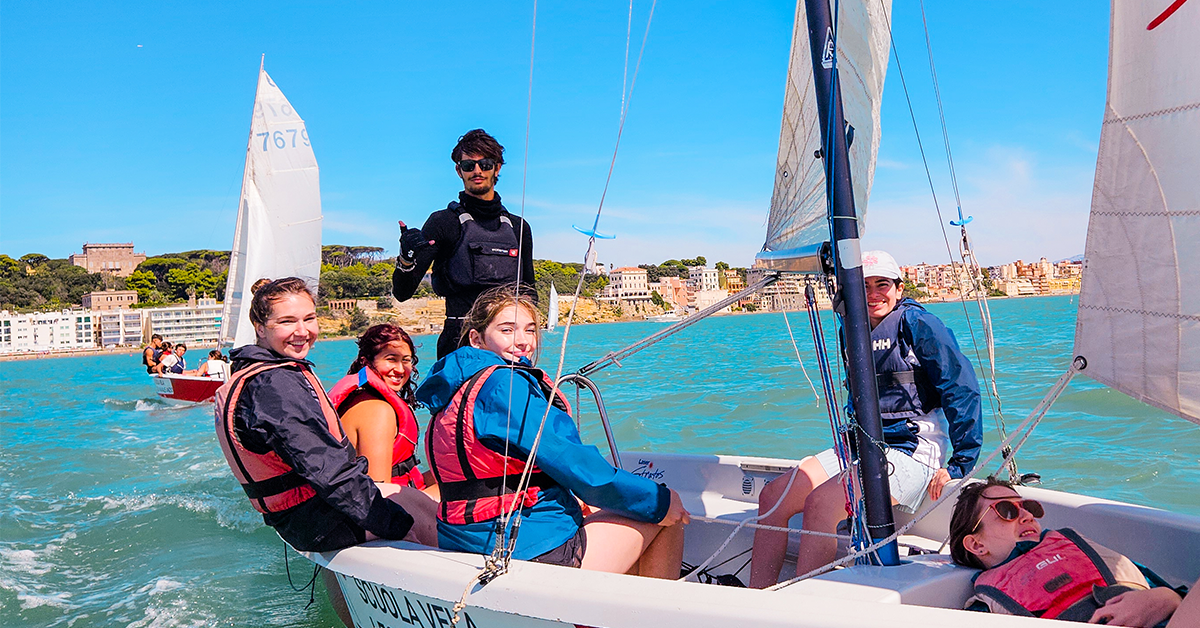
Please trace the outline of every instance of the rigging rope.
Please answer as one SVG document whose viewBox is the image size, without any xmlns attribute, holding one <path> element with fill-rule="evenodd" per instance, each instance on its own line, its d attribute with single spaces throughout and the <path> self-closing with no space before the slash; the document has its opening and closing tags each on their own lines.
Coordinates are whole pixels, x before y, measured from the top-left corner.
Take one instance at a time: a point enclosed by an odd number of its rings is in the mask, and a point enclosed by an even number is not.
<svg viewBox="0 0 1200 628">
<path fill-rule="evenodd" d="M 979 308 L 989 359 L 989 370 L 984 379 L 988 384 L 985 388 L 990 409 L 997 422 L 997 428 L 1002 439 L 1007 439 L 1007 428 L 1002 411 L 1002 405 L 996 383 L 994 339 L 986 294 L 979 279 L 983 273 L 970 247 L 970 241 L 965 226 L 971 219 L 962 217 L 961 201 L 951 154 L 947 128 L 933 61 L 930 39 L 926 22 L 925 36 L 946 151 L 948 164 L 960 221 L 949 221 L 952 225 L 960 227 L 960 252 L 964 270 L 972 279 L 972 290 Z M 887 28 L 891 51 L 894 56 L 919 151 L 953 274 L 959 289 L 960 299 L 977 362 L 983 364 L 978 342 L 964 298 L 967 292 L 962 283 L 963 278 L 954 267 L 955 261 L 950 244 L 927 157 L 924 150 L 913 106 L 893 33 L 891 18 L 881 0 L 881 10 Z M 1018 481 L 1018 476 L 1015 459 L 1008 456 L 1010 481 Z M 924 23 L 924 7 L 921 3 L 922 17 Z"/>
</svg>

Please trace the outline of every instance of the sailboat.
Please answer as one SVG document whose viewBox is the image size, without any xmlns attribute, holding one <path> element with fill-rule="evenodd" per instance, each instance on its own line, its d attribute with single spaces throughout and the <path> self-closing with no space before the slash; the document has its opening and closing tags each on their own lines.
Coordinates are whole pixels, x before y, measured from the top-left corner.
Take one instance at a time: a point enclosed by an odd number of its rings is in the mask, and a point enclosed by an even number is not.
<svg viewBox="0 0 1200 628">
<path fill-rule="evenodd" d="M 1200 7 L 1188 6 L 1163 21 L 1157 3 L 1113 2 L 1108 95 L 1089 230 L 1074 360 L 1061 385 L 1079 372 L 1195 423 L 1200 423 L 1200 288 L 1179 275 L 1200 260 L 1200 192 L 1195 149 L 1200 143 L 1200 67 L 1189 61 L 1200 57 Z M 773 590 L 754 590 L 684 581 L 656 580 L 514 561 L 485 585 L 477 580 L 487 557 L 438 550 L 407 543 L 379 541 L 306 557 L 336 573 L 356 626 L 442 626 L 457 618 L 457 626 L 590 626 L 616 628 L 650 626 L 1035 626 L 1029 618 L 964 612 L 975 570 L 955 565 L 939 548 L 947 534 L 951 502 L 943 502 L 916 520 L 890 510 L 904 546 L 923 548 L 888 565 L 853 564 Z M 827 215 L 808 216 L 810 199 L 824 206 L 828 188 L 844 203 L 849 197 L 862 203 L 833 210 L 856 230 L 867 197 L 858 186 L 869 185 L 869 171 L 855 155 L 877 146 L 877 106 L 868 98 L 845 106 L 847 125 L 836 114 L 784 120 L 776 191 L 762 264 L 791 272 L 820 270 L 832 256 L 841 285 L 853 286 L 858 250 L 851 231 L 829 230 Z M 731 525 L 754 516 L 763 483 L 798 465 L 796 460 L 728 455 L 697 456 L 647 452 L 616 452 L 612 456 L 625 468 L 666 483 L 679 492 L 693 519 L 686 532 L 685 563 L 725 560 L 749 549 L 749 530 L 730 536 Z M 1108 547 L 1136 558 L 1173 583 L 1191 583 L 1200 573 L 1200 517 L 1041 488 L 1022 487 L 1021 494 L 1044 503 L 1046 528 L 1070 527 Z M 785 116 L 796 116 L 813 97 L 813 75 L 842 67 L 842 53 L 856 49 L 884 56 L 859 56 L 854 76 L 881 85 L 886 48 L 867 21 L 876 2 L 841 2 L 840 34 L 834 39 L 826 0 L 807 0 L 798 6 Z M 833 141 L 815 140 L 824 162 L 838 161 L 856 176 L 853 192 L 848 178 L 826 181 L 827 167 L 802 163 L 815 132 Z M 843 99 L 863 98 L 846 78 Z M 848 352 L 855 352 L 855 331 L 846 329 Z M 849 126 L 859 139 L 848 143 Z M 846 311 L 856 309 L 847 294 Z"/>
<path fill-rule="evenodd" d="M 546 327 L 546 331 L 555 331 L 560 314 L 559 296 L 553 283 L 551 283 L 550 289 L 548 310 Z"/>
<path fill-rule="evenodd" d="M 320 273 L 322 220 L 319 185 L 319 170 L 304 121 L 264 69 L 265 57 L 260 66 L 222 314 L 220 341 L 226 348 L 255 343 L 255 333 L 249 320 L 250 288 L 259 278 L 273 279 L 291 276 L 304 277 L 315 294 Z M 223 379 L 178 375 L 156 376 L 154 386 L 161 397 L 180 401 L 201 402 L 212 400 Z"/>
</svg>

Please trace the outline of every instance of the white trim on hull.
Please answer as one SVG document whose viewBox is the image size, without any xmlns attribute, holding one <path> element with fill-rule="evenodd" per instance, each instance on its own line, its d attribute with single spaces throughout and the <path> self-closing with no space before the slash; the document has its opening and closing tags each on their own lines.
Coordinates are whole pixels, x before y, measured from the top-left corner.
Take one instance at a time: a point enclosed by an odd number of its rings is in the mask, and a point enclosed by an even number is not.
<svg viewBox="0 0 1200 628">
<path fill-rule="evenodd" d="M 840 570 L 772 592 L 599 573 L 513 560 L 509 572 L 482 588 L 473 586 L 459 627 L 575 625 L 616 628 L 640 626 L 907 626 L 936 627 L 1042 625 L 1047 621 L 958 611 L 969 594 L 972 570 L 951 565 L 945 554 L 910 557 L 899 567 L 858 567 Z M 358 627 L 449 626 L 449 612 L 483 565 L 483 556 L 443 551 L 406 543 L 379 541 L 334 552 L 306 555 L 337 573 Z M 1200 518 L 1143 507 L 1048 490 L 1022 488 L 1022 492 L 1045 503 L 1047 527 L 1068 526 L 1151 567 L 1174 585 L 1195 580 L 1200 571 Z M 737 521 L 754 513 L 763 481 L 797 461 L 733 456 L 696 456 L 634 452 L 623 456 L 624 467 L 665 480 L 679 491 L 691 513 Z M 722 524 L 694 522 L 687 528 L 685 561 L 695 564 L 707 558 L 734 528 Z M 939 545 L 949 521 L 949 501 L 912 529 L 921 545 Z M 716 562 L 748 549 L 751 531 L 743 530 Z M 789 552 L 795 554 L 795 534 Z"/>
</svg>

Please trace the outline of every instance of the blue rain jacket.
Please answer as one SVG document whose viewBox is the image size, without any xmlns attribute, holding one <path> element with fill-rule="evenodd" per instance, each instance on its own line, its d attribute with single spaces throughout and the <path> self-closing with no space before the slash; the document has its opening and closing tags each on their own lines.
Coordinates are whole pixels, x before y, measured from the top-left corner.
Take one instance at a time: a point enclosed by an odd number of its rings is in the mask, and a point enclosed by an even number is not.
<svg viewBox="0 0 1200 628">
<path fill-rule="evenodd" d="M 584 521 L 576 495 L 587 504 L 643 522 L 661 522 L 670 507 L 670 492 L 666 487 L 612 466 L 595 446 L 583 445 L 572 416 L 552 406 L 534 464 L 555 481 L 541 490 L 537 504 L 522 510 L 522 521 L 513 558 L 529 560 L 558 547 L 574 536 Z M 499 370 L 486 380 L 475 403 L 473 421 L 479 443 L 503 455 L 508 440 L 508 455 L 526 462 L 548 403 L 544 391 L 531 374 L 520 371 Z M 490 366 L 508 363 L 493 352 L 464 346 L 437 362 L 416 392 L 417 399 L 435 415 L 448 405 L 456 392 L 474 374 Z M 440 548 L 489 555 L 494 547 L 494 521 L 457 525 L 437 521 Z"/>
<path fill-rule="evenodd" d="M 911 299 L 904 298 L 897 305 L 903 316 L 898 340 L 911 349 L 926 376 L 918 380 L 922 386 L 932 386 L 937 394 L 928 396 L 938 398 L 946 418 L 953 454 L 945 465 L 952 479 L 962 478 L 973 469 L 977 461 L 982 443 L 982 422 L 979 384 L 971 363 L 961 351 L 953 333 L 940 319 L 925 310 Z M 912 454 L 916 444 L 916 427 L 902 420 L 888 423 L 884 427 L 885 441 Z M 927 412 L 934 408 L 923 408 Z"/>
</svg>

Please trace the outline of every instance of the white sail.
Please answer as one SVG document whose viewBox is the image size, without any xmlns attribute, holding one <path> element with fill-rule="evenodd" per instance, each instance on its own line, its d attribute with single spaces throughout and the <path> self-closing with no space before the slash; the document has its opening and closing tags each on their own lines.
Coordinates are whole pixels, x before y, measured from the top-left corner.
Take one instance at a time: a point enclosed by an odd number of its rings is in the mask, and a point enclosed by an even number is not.
<svg viewBox="0 0 1200 628">
<path fill-rule="evenodd" d="M 547 331 L 552 331 L 556 328 L 559 316 L 559 296 L 552 282 L 550 289 L 547 323 Z"/>
<path fill-rule="evenodd" d="M 246 157 L 240 202 L 224 302 L 221 337 L 225 345 L 240 346 L 255 343 L 255 333 L 249 321 L 250 287 L 259 278 L 276 279 L 291 276 L 303 277 L 315 292 L 319 277 L 321 258 L 321 212 L 318 167 L 304 122 L 261 66 Z"/>
<path fill-rule="evenodd" d="M 796 11 L 780 138 L 775 182 L 763 251 L 781 252 L 810 249 L 829 239 L 828 215 L 824 163 L 814 155 L 821 147 L 821 135 L 814 89 L 807 23 L 803 2 L 798 2 Z M 880 139 L 880 106 L 890 47 L 887 24 L 891 0 L 853 0 L 840 3 L 837 61 L 841 84 L 845 121 L 854 128 L 853 142 L 849 150 L 855 205 L 862 233 Z"/>
<path fill-rule="evenodd" d="M 1108 93 L 1096 171 L 1076 329 L 1075 352 L 1087 360 L 1086 375 L 1142 401 L 1200 424 L 1200 285 L 1191 274 L 1200 269 L 1200 177 L 1197 169 L 1200 141 L 1200 3 L 1176 4 L 1153 2 L 1118 1 L 1112 4 Z"/>
</svg>

